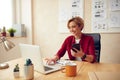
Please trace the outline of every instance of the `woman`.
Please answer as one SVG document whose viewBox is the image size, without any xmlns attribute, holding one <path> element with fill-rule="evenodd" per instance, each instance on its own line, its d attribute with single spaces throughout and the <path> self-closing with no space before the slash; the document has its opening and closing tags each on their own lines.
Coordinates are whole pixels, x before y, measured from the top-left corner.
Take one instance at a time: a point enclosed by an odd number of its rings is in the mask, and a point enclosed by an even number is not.
<svg viewBox="0 0 120 80">
<path fill-rule="evenodd" d="M 71 60 L 80 60 L 90 62 L 95 62 L 95 57 L 96 59 L 95 54 L 95 50 L 94 41 L 92 37 L 90 36 L 88 36 L 82 33 L 81 31 L 83 30 L 84 26 L 84 22 L 82 18 L 78 17 L 73 17 L 75 18 L 70 19 L 68 22 L 67 26 L 69 30 L 72 34 L 73 35 L 68 36 L 63 43 L 61 47 L 53 58 L 48 58 L 46 59 L 48 64 L 50 64 L 52 62 L 56 63 L 56 61 L 60 59 L 62 57 L 63 57 L 67 50 L 70 61 Z M 79 43 L 80 45 L 80 50 L 73 48 L 77 51 L 75 53 L 72 49 L 72 45 L 75 43 Z"/>
</svg>

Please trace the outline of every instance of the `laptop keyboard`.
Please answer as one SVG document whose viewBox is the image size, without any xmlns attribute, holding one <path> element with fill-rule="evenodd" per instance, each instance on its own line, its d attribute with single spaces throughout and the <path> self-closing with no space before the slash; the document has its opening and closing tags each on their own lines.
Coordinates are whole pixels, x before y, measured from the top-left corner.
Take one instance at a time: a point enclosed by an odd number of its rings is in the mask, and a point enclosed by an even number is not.
<svg viewBox="0 0 120 80">
<path fill-rule="evenodd" d="M 47 66 L 44 66 L 45 71 L 51 70 L 54 69 Z"/>
</svg>

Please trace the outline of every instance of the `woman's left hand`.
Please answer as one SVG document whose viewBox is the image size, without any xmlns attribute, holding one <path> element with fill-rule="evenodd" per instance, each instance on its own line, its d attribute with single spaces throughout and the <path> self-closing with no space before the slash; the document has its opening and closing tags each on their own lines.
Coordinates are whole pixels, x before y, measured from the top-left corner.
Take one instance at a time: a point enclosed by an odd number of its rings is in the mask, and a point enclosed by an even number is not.
<svg viewBox="0 0 120 80">
<path fill-rule="evenodd" d="M 81 47 L 80 50 L 77 50 L 76 48 L 73 48 L 77 51 L 75 53 L 71 48 L 71 52 L 72 56 L 77 57 L 82 57 L 84 54 Z"/>
<path fill-rule="evenodd" d="M 80 47 L 80 50 L 78 50 L 74 48 L 76 51 L 75 53 L 71 48 L 71 55 L 75 57 L 80 57 L 81 58 L 84 54 L 84 53 Z M 89 62 L 93 62 L 94 57 L 92 56 L 94 55 L 87 55 L 85 59 L 85 60 Z"/>
</svg>

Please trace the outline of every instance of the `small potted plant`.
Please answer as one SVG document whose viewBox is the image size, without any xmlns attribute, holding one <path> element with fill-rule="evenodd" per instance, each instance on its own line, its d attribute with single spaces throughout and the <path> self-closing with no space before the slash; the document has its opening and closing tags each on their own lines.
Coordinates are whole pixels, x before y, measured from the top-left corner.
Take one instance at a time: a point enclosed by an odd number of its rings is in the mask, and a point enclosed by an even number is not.
<svg viewBox="0 0 120 80">
<path fill-rule="evenodd" d="M 20 72 L 19 67 L 19 66 L 20 65 L 16 64 L 14 70 L 13 69 L 14 75 L 15 76 L 13 77 L 18 78 L 20 74 L 19 70 Z"/>
<path fill-rule="evenodd" d="M 8 31 L 11 37 L 14 37 L 14 33 L 16 32 L 16 29 L 12 28 L 10 28 L 6 31 Z"/>
</svg>

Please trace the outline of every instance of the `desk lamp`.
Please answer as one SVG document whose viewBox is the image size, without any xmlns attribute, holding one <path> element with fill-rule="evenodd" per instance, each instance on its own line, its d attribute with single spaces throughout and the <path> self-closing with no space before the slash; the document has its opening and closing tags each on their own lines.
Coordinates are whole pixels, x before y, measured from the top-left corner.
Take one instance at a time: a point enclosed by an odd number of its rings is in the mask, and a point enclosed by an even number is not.
<svg viewBox="0 0 120 80">
<path fill-rule="evenodd" d="M 8 51 L 14 47 L 15 46 L 12 42 L 8 40 L 3 36 L 4 37 L 0 37 L 1 42 L 0 43 L 0 44 L 3 43 L 3 45 L 6 51 Z M 2 63 L 1 65 L 0 63 L 0 69 L 4 69 L 9 67 L 10 66 L 6 63 Z"/>
</svg>

